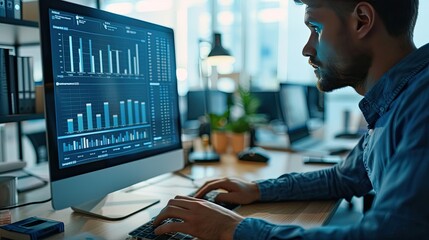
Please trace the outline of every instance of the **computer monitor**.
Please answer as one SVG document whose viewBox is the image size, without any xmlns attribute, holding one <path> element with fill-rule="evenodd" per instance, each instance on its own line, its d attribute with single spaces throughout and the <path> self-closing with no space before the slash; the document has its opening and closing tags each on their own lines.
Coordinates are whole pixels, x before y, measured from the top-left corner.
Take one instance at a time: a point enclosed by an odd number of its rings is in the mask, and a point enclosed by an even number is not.
<svg viewBox="0 0 429 240">
<path fill-rule="evenodd" d="M 187 120 L 198 120 L 200 116 L 204 116 L 206 113 L 223 114 L 227 110 L 228 106 L 229 97 L 228 93 L 217 90 L 190 90 L 187 94 Z M 208 109 L 206 109 L 205 101 L 207 96 L 208 103 L 207 105 Z"/>
<path fill-rule="evenodd" d="M 251 95 L 255 98 L 259 100 L 260 105 L 257 110 L 257 113 L 266 115 L 268 121 L 279 120 L 283 119 L 282 118 L 279 105 L 280 101 L 279 96 L 279 92 L 277 91 L 251 91 Z"/>
<path fill-rule="evenodd" d="M 317 87 L 313 85 L 308 85 L 306 89 L 307 100 L 308 106 L 309 116 L 310 118 L 324 120 L 325 118 L 325 93 L 319 91 Z"/>
<path fill-rule="evenodd" d="M 178 100 L 174 39 L 172 29 L 91 8 L 60 1 L 41 0 L 40 5 L 40 27 L 45 89 L 46 116 L 52 203 L 54 209 L 61 209 L 72 206 L 75 211 L 92 212 L 96 214 L 102 214 L 109 219 L 120 219 L 157 202 L 157 199 L 118 193 L 108 194 L 155 176 L 181 169 L 184 166 Z M 118 200 L 103 206 L 99 203 Z"/>
<path fill-rule="evenodd" d="M 309 136 L 310 134 L 307 124 L 309 118 L 309 114 L 307 105 L 306 90 L 306 86 L 298 84 L 290 83 L 280 83 L 280 102 L 283 119 L 287 127 L 287 132 L 291 143 L 301 139 Z"/>
</svg>

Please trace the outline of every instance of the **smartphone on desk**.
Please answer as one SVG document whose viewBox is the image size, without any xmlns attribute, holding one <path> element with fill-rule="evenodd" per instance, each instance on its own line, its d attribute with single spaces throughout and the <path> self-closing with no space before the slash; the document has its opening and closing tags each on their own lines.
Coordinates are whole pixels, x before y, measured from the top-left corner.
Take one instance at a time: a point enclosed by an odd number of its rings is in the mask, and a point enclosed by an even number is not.
<svg viewBox="0 0 429 240">
<path fill-rule="evenodd" d="M 304 156 L 303 159 L 304 163 L 307 164 L 329 164 L 333 165 L 339 163 L 342 159 L 341 157 L 337 156 L 328 155 L 326 156 Z"/>
</svg>

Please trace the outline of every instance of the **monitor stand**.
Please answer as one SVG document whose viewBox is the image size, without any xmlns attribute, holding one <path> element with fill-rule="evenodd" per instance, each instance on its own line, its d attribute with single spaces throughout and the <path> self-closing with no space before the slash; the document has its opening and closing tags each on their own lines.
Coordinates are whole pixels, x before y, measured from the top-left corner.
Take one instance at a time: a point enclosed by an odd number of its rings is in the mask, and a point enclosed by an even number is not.
<svg viewBox="0 0 429 240">
<path fill-rule="evenodd" d="M 159 199 L 152 198 L 145 196 L 136 194 L 124 192 L 114 192 L 101 199 L 91 201 L 77 206 L 71 207 L 73 211 L 84 214 L 103 219 L 110 220 L 121 220 L 160 202 Z"/>
</svg>

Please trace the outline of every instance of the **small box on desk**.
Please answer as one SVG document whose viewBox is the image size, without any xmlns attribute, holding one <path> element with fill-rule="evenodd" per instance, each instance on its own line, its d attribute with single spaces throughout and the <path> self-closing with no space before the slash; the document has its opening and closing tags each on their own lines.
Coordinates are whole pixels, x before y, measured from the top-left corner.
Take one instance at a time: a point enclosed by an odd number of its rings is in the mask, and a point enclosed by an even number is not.
<svg viewBox="0 0 429 240">
<path fill-rule="evenodd" d="M 16 240 L 35 240 L 44 238 L 52 235 L 58 233 L 64 232 L 64 223 L 57 221 L 39 218 L 37 217 L 31 217 L 8 225 L 0 226 L 0 240 L 7 240 L 11 239 Z"/>
</svg>

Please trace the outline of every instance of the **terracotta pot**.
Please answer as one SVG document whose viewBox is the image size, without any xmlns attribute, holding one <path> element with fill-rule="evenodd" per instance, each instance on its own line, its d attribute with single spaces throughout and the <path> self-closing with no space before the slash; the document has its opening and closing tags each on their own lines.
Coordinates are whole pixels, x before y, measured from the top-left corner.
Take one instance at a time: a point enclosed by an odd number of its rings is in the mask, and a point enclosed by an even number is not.
<svg viewBox="0 0 429 240">
<path fill-rule="evenodd" d="M 233 153 L 237 154 L 238 153 L 242 151 L 249 146 L 249 135 L 246 131 L 246 133 L 232 133 L 231 136 L 231 140 L 230 138 Z"/>
<path fill-rule="evenodd" d="M 221 154 L 226 153 L 228 145 L 228 136 L 226 132 L 220 131 L 213 131 L 211 134 L 211 142 L 214 149 L 217 153 Z"/>
</svg>

